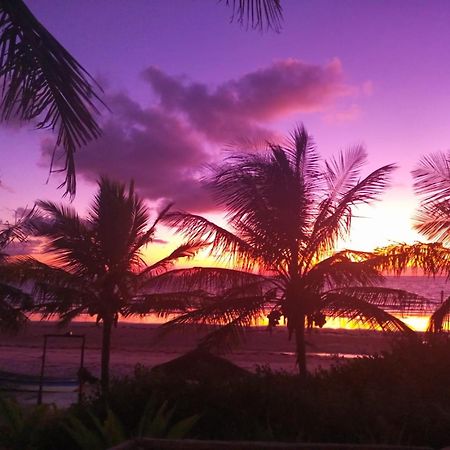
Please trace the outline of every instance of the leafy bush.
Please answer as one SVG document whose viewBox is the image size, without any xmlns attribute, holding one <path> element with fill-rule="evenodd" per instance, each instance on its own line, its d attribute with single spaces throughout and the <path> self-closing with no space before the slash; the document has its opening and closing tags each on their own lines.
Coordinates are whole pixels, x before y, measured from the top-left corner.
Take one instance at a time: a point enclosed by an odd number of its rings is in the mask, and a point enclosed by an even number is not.
<svg viewBox="0 0 450 450">
<path fill-rule="evenodd" d="M 416 341 L 398 341 L 390 351 L 377 356 L 358 358 L 309 376 L 305 382 L 295 375 L 261 368 L 252 376 L 234 380 L 218 379 L 181 383 L 179 378 L 156 376 L 143 367 L 137 367 L 134 376 L 116 380 L 111 389 L 111 408 L 129 428 L 136 423 L 150 397 L 176 405 L 176 418 L 188 417 L 194 414 L 201 414 L 191 436 L 203 439 L 376 443 L 428 445 L 441 446 L 450 444 L 450 348 L 450 344 L 445 340 L 438 339 L 427 343 Z"/>
</svg>

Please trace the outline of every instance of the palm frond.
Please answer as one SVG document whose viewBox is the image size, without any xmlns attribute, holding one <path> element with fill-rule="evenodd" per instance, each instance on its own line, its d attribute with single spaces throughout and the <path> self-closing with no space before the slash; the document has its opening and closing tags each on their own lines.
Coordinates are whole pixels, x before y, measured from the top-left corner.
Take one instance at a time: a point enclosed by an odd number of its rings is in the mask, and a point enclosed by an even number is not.
<svg viewBox="0 0 450 450">
<path fill-rule="evenodd" d="M 332 288 L 362 285 L 371 285 L 379 283 L 382 279 L 380 271 L 370 263 L 371 253 L 345 250 L 336 253 L 333 255 L 320 261 L 304 274 L 303 279 L 304 286 L 314 286 L 328 289 Z"/>
<path fill-rule="evenodd" d="M 221 353 L 229 352 L 244 341 L 250 326 L 256 324 L 258 318 L 264 317 L 265 311 L 259 308 L 249 308 L 248 310 L 243 312 L 230 322 L 215 329 L 199 340 L 198 346 L 200 348 L 209 351 L 213 351 Z"/>
<path fill-rule="evenodd" d="M 0 234 L 0 250 L 5 249 L 12 241 L 24 242 L 27 238 L 35 229 L 34 224 L 38 216 L 35 206 L 34 208 L 24 210 L 20 216 L 15 219 L 14 223 L 7 222 L 1 225 Z M 1 253 L 0 258 L 1 260 Z"/>
<path fill-rule="evenodd" d="M 199 290 L 187 292 L 183 291 L 179 292 L 170 291 L 159 293 L 141 294 L 137 296 L 125 306 L 121 312 L 125 317 L 135 315 L 144 316 L 148 314 L 155 314 L 161 317 L 169 317 L 178 314 L 187 312 L 202 305 L 203 303 L 208 302 L 209 294 Z"/>
<path fill-rule="evenodd" d="M 256 29 L 272 28 L 274 31 L 279 32 L 281 28 L 282 18 L 282 13 L 281 0 L 225 0 L 226 5 L 232 7 L 232 14 L 231 21 L 235 20 L 242 25 Z"/>
<path fill-rule="evenodd" d="M 152 278 L 165 272 L 177 261 L 182 258 L 190 259 L 194 257 L 200 249 L 201 249 L 206 245 L 201 243 L 193 242 L 187 242 L 179 246 L 174 250 L 167 256 L 145 268 L 139 275 L 139 279 L 144 279 Z"/>
<path fill-rule="evenodd" d="M 244 328 L 250 326 L 259 317 L 265 315 L 265 306 L 267 302 L 267 296 L 242 296 L 227 295 L 219 297 L 211 297 L 206 304 L 200 307 L 179 316 L 171 320 L 160 326 L 160 333 L 164 334 L 178 328 L 195 325 L 219 327 L 204 338 L 199 344 L 210 349 L 217 348 L 225 349 L 236 343 Z"/>
<path fill-rule="evenodd" d="M 346 317 L 351 322 L 357 323 L 372 329 L 380 329 L 384 331 L 399 331 L 413 336 L 414 332 L 405 323 L 391 314 L 385 311 L 376 305 L 363 300 L 355 296 L 347 295 L 343 293 L 335 293 L 331 292 L 324 295 L 323 300 L 324 300 L 322 310 L 327 317 Z"/>
<path fill-rule="evenodd" d="M 36 224 L 36 233 L 38 236 L 45 237 L 45 248 L 53 256 L 55 263 L 75 273 L 82 274 L 94 273 L 98 269 L 99 259 L 98 248 L 92 245 L 95 238 L 92 228 L 88 222 L 81 219 L 73 208 L 55 204 L 51 202 L 40 201 L 36 203 L 44 213 L 44 218 L 41 222 Z"/>
<path fill-rule="evenodd" d="M 342 193 L 336 198 L 337 193 L 334 189 L 321 203 L 316 218 L 309 242 L 302 259 L 302 267 L 309 268 L 312 262 L 322 254 L 328 252 L 334 248 L 338 239 L 346 238 L 350 230 L 353 208 L 379 199 L 381 194 L 388 185 L 390 180 L 390 175 L 397 167 L 393 164 L 389 164 L 375 170 L 366 177 L 355 184 L 349 189 Z M 360 163 L 356 157 L 355 163 L 349 166 L 354 168 Z M 350 170 L 350 178 L 354 178 L 355 174 Z"/>
<path fill-rule="evenodd" d="M 153 236 L 153 229 L 148 233 L 147 228 L 150 217 L 148 209 L 134 191 L 134 186 L 132 182 L 128 185 L 102 177 L 98 183 L 99 187 L 90 211 L 90 222 L 95 233 L 95 238 L 101 251 L 104 262 L 111 268 L 121 266 L 126 259 L 126 265 L 131 265 L 137 268 L 141 266 L 140 250 L 142 246 L 150 242 Z"/>
<path fill-rule="evenodd" d="M 327 292 L 331 294 L 337 293 L 356 298 L 381 308 L 386 311 L 393 313 L 420 315 L 430 314 L 435 308 L 434 304 L 430 299 L 415 293 L 399 289 L 389 288 L 382 286 L 356 286 L 338 289 L 334 289 Z"/>
<path fill-rule="evenodd" d="M 450 243 L 450 199 L 440 202 L 431 202 L 421 206 L 414 219 L 415 221 L 414 228 L 427 237 L 436 241 L 446 243 Z"/>
<path fill-rule="evenodd" d="M 450 297 L 448 297 L 433 313 L 430 318 L 428 326 L 428 331 L 433 333 L 437 333 L 446 330 L 446 331 L 450 330 Z"/>
<path fill-rule="evenodd" d="M 250 245 L 229 231 L 200 216 L 181 212 L 173 212 L 166 215 L 164 219 L 165 223 L 178 229 L 180 233 L 190 241 L 200 242 L 211 246 L 210 254 L 219 260 L 227 262 L 236 267 L 240 267 L 248 270 L 253 268 L 256 264 L 254 250 Z"/>
<path fill-rule="evenodd" d="M 324 177 L 326 181 L 328 189 L 328 198 L 330 202 L 342 197 L 358 183 L 361 169 L 367 160 L 367 154 L 365 150 L 361 145 L 349 148 L 346 152 L 340 152 L 337 157 L 332 158 L 328 161 L 325 161 L 325 166 Z"/>
<path fill-rule="evenodd" d="M 378 269 L 390 273 L 400 274 L 408 268 L 421 269 L 424 274 L 433 276 L 442 274 L 447 276 L 450 272 L 450 249 L 444 246 L 440 243 L 425 243 L 417 242 L 413 244 L 399 243 L 376 249 L 373 256 L 372 262 Z"/>
<path fill-rule="evenodd" d="M 27 293 L 16 287 L 4 283 L 0 283 L 0 331 L 17 331 L 28 319 L 25 312 L 32 310 L 33 300 L 30 294 Z"/>
<path fill-rule="evenodd" d="M 449 153 L 435 153 L 424 157 L 420 161 L 418 166 L 412 173 L 414 180 L 414 186 L 416 193 L 422 196 L 422 205 L 434 204 L 450 200 L 450 157 Z"/>
<path fill-rule="evenodd" d="M 178 291 L 187 293 L 199 291 L 207 292 L 212 295 L 222 294 L 230 289 L 247 290 L 251 287 L 258 289 L 260 293 L 268 290 L 273 286 L 270 279 L 260 275 L 238 270 L 223 268 L 215 268 L 195 267 L 186 269 L 175 269 L 153 277 L 146 281 L 143 285 L 141 291 L 145 293 L 159 293 L 174 289 Z"/>
<path fill-rule="evenodd" d="M 96 302 L 96 295 L 92 290 L 89 281 L 84 278 L 69 272 L 59 267 L 53 267 L 32 258 L 21 258 L 5 266 L 2 266 L 0 270 L 0 277 L 3 281 L 21 286 L 25 286 L 30 292 L 33 299 L 32 306 L 33 311 L 39 311 L 46 317 L 58 315 L 70 310 L 74 307 L 83 306 L 86 310 Z"/>
<path fill-rule="evenodd" d="M 62 145 L 65 152 L 65 167 L 66 177 L 62 185 L 70 195 L 74 195 L 76 189 L 75 166 L 74 156 L 77 149 L 100 135 L 101 131 L 92 114 L 97 113 L 96 102 L 102 103 L 98 95 L 95 91 L 98 86 L 83 68 L 45 28 L 34 16 L 22 0 L 1 0 L 0 5 L 0 75 L 3 81 L 1 115 L 3 121 L 16 117 L 26 121 L 38 119 L 37 128 L 57 130 L 57 146 Z"/>
</svg>

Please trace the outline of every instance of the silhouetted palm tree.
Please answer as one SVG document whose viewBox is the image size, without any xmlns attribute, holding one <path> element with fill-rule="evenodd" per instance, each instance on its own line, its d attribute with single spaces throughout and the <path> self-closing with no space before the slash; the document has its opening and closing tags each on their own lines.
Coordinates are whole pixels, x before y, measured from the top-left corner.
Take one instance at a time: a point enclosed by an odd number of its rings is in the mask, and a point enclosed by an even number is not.
<svg viewBox="0 0 450 450">
<path fill-rule="evenodd" d="M 29 258 L 18 262 L 13 269 L 20 282 L 32 281 L 34 286 L 33 292 L 36 310 L 40 311 L 45 318 L 57 315 L 63 324 L 82 314 L 89 314 L 102 324 L 101 384 L 104 396 L 108 391 L 111 330 L 121 316 L 127 316 L 133 313 L 130 308 L 142 282 L 162 273 L 177 259 L 192 256 L 198 247 L 189 243 L 180 246 L 165 258 L 149 266 L 142 259 L 142 249 L 154 240 L 155 227 L 167 213 L 166 208 L 151 225 L 148 209 L 134 191 L 132 183 L 128 188 L 124 185 L 104 178 L 99 182 L 99 190 L 92 205 L 88 216 L 83 219 L 71 208 L 44 201 L 37 202 L 43 217 L 34 224 L 38 235 L 46 239 L 46 252 L 54 258 L 54 266 Z M 146 297 L 150 301 L 165 300 L 167 304 L 179 298 L 179 294 L 165 292 Z"/>
<path fill-rule="evenodd" d="M 421 244 L 426 247 L 434 250 L 433 258 L 429 258 L 433 261 L 434 274 L 440 274 L 450 277 L 450 248 L 447 247 L 450 242 L 450 152 L 445 153 L 435 153 L 425 157 L 420 161 L 418 166 L 412 173 L 415 180 L 414 185 L 415 191 L 421 198 L 419 209 L 416 218 L 415 228 L 428 238 L 438 242 L 431 244 Z M 431 317 L 429 324 L 429 331 L 438 332 L 450 328 L 450 296 L 435 310 Z"/>
<path fill-rule="evenodd" d="M 181 212 L 168 214 L 167 220 L 188 238 L 210 243 L 213 255 L 232 264 L 236 270 L 199 268 L 170 273 L 154 281 L 175 285 L 180 289 L 202 289 L 210 293 L 201 307 L 195 308 L 168 323 L 167 327 L 198 322 L 223 325 L 203 340 L 204 345 L 222 344 L 225 338 L 238 338 L 244 326 L 248 325 L 257 317 L 267 314 L 271 325 L 275 325 L 284 315 L 290 335 L 295 335 L 298 367 L 301 373 L 306 373 L 305 342 L 305 327 L 315 324 L 322 326 L 326 317 L 346 317 L 373 327 L 391 330 L 412 331 L 403 323 L 387 311 L 421 307 L 422 297 L 402 291 L 384 288 L 374 285 L 382 278 L 377 266 L 387 261 L 370 253 L 351 251 L 335 251 L 339 240 L 348 236 L 354 208 L 375 201 L 387 186 L 389 177 L 395 166 L 387 165 L 376 170 L 364 178 L 360 178 L 360 172 L 367 156 L 361 147 L 355 147 L 322 164 L 315 147 L 304 127 L 297 128 L 286 145 L 269 144 L 268 154 L 237 154 L 215 169 L 209 183 L 227 214 L 229 229 L 225 229 L 200 216 Z"/>
</svg>

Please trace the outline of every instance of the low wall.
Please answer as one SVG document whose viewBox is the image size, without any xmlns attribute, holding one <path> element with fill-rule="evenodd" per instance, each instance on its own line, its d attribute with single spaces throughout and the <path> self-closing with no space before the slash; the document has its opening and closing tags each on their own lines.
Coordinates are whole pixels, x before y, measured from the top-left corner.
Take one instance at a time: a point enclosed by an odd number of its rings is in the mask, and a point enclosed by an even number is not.
<svg viewBox="0 0 450 450">
<path fill-rule="evenodd" d="M 220 441 L 184 440 L 177 440 L 155 439 L 144 438 L 128 441 L 109 450 L 310 450 L 408 450 L 433 450 L 430 447 L 397 446 L 379 445 L 330 444 L 322 443 L 286 443 L 264 442 Z"/>
</svg>

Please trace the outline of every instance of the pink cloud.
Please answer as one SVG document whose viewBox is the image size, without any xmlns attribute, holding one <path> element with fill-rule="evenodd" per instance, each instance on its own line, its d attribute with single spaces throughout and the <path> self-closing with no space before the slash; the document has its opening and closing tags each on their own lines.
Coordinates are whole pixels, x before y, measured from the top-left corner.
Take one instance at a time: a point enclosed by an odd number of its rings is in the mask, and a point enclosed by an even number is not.
<svg viewBox="0 0 450 450">
<path fill-rule="evenodd" d="M 154 91 L 159 98 L 159 107 L 166 111 L 180 114 L 198 131 L 212 142 L 226 142 L 244 137 L 249 138 L 262 136 L 271 137 L 271 133 L 266 127 L 266 122 L 297 112 L 314 112 L 323 110 L 337 97 L 350 95 L 353 88 L 343 82 L 343 73 L 340 61 L 336 59 L 323 66 L 308 64 L 295 59 L 287 59 L 275 62 L 269 66 L 246 74 L 237 79 L 224 82 L 213 89 L 204 84 L 196 82 L 187 82 L 184 78 L 169 76 L 158 68 L 150 67 L 144 71 L 144 78 L 149 81 Z"/>
</svg>

